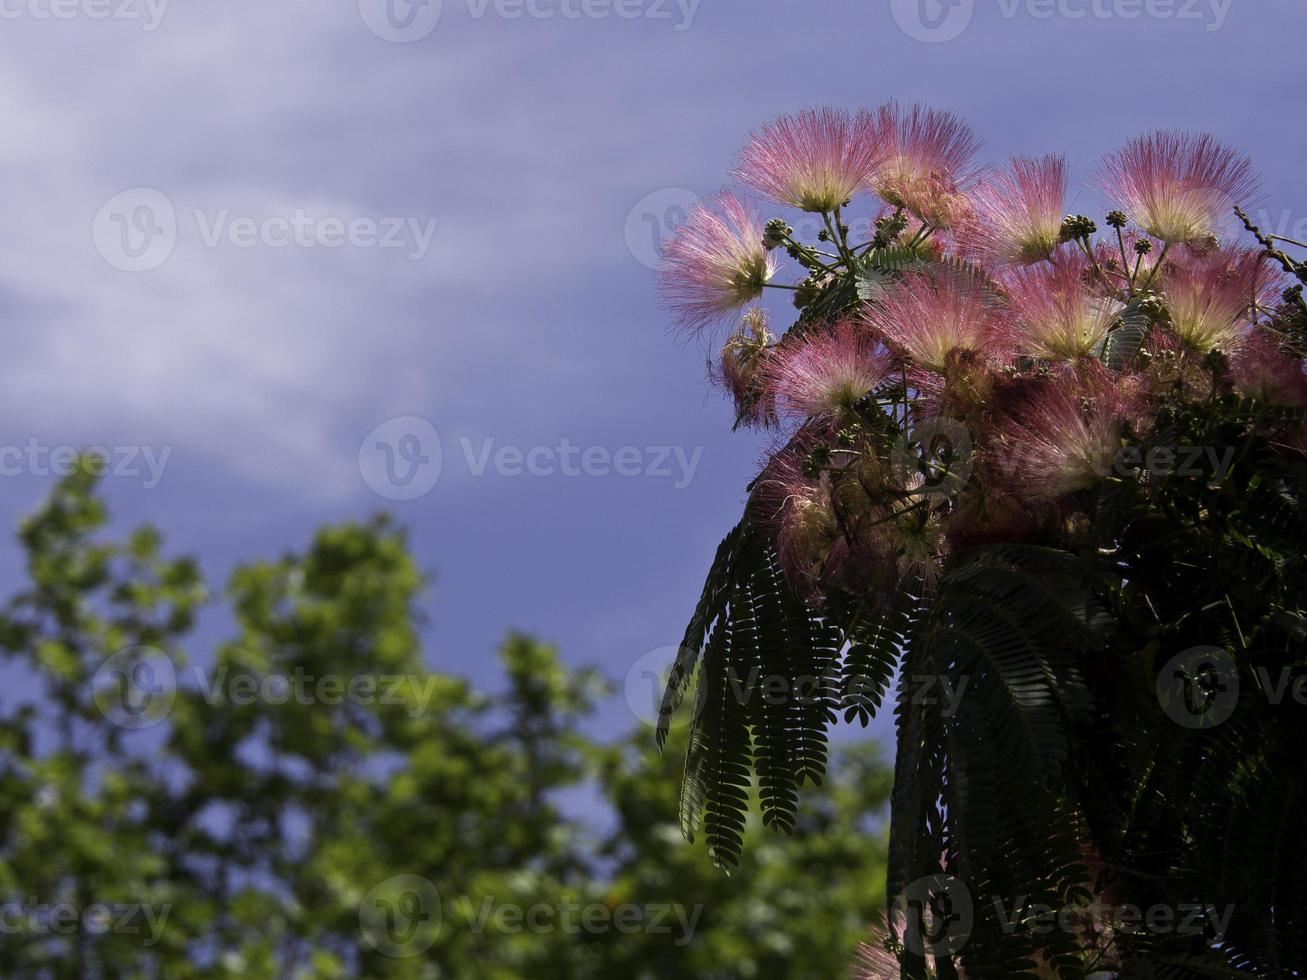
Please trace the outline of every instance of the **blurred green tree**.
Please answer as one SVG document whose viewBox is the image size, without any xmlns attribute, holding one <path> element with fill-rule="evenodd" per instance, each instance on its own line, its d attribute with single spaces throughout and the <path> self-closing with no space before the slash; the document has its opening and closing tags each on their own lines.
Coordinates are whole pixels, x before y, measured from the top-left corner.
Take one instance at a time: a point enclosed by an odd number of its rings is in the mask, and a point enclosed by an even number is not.
<svg viewBox="0 0 1307 980">
<path fill-rule="evenodd" d="M 417 604 L 426 582 L 401 531 L 384 518 L 321 529 L 305 552 L 240 566 L 226 590 L 237 632 L 205 664 L 188 664 L 182 649 L 209 594 L 196 561 L 165 557 L 158 532 L 144 527 L 120 542 L 104 540 L 108 515 L 91 476 L 77 474 L 63 481 L 20 531 L 30 582 L 0 610 L 0 655 L 42 688 L 36 700 L 6 707 L 0 729 L 0 975 L 9 978 L 533 978 L 823 978 L 843 975 L 853 946 L 884 901 L 884 833 L 869 819 L 887 800 L 890 776 L 871 745 L 837 751 L 826 786 L 815 792 L 790 839 L 767 833 L 729 879 L 679 838 L 679 773 L 653 749 L 646 729 L 612 745 L 582 734 L 607 685 L 596 672 L 566 668 L 552 647 L 512 634 L 498 651 L 507 682 L 492 694 L 424 666 Z"/>
</svg>

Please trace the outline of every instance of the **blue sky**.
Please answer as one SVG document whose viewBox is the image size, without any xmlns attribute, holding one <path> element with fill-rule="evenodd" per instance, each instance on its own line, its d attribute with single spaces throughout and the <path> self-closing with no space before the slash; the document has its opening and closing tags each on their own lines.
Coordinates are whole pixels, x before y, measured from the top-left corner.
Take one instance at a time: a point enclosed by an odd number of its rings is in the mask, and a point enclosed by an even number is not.
<svg viewBox="0 0 1307 980">
<path fill-rule="evenodd" d="M 10 528 L 52 483 L 24 447 L 101 446 L 150 449 L 159 472 L 125 456 L 105 487 L 121 523 L 157 522 L 175 549 L 198 552 L 215 582 L 238 560 L 302 546 L 316 525 L 389 508 L 410 528 L 420 560 L 437 578 L 426 604 L 430 664 L 494 682 L 489 652 L 509 626 L 534 632 L 620 679 L 646 653 L 676 643 L 716 544 L 736 518 L 763 443 L 730 430 L 730 409 L 705 385 L 704 349 L 675 339 L 657 301 L 651 262 L 657 230 L 691 194 L 715 192 L 748 130 L 774 115 L 812 105 L 921 101 L 965 115 L 986 140 L 985 158 L 1062 151 L 1082 177 L 1102 154 L 1149 127 L 1205 129 L 1249 151 L 1266 178 L 1271 220 L 1287 233 L 1307 217 L 1300 175 L 1307 148 L 1300 103 L 1307 8 L 1300 0 L 899 0 L 669 0 L 449 0 L 419 9 L 375 0 L 223 0 L 0 0 L 0 303 L 5 329 L 0 446 L 9 447 L 0 516 Z M 403 486 L 388 477 L 376 442 L 390 440 L 400 480 L 417 456 L 431 459 Z M 0 557 L 0 588 L 18 585 L 18 557 L 12 545 Z M 620 696 L 603 713 L 614 732 L 633 723 Z M 441 443 L 438 475 L 430 435 L 402 418 L 425 418 Z M 1094 194 L 1077 189 L 1073 208 L 1098 208 Z"/>
</svg>

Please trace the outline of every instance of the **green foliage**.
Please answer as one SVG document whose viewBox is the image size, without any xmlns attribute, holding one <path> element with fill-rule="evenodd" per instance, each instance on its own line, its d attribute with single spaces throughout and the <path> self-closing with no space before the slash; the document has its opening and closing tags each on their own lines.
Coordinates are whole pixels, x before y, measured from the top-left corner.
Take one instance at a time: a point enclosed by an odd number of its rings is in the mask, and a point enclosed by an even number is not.
<svg viewBox="0 0 1307 980">
<path fill-rule="evenodd" d="M 510 635 L 498 652 L 504 681 L 491 693 L 425 666 L 417 611 L 427 585 L 400 530 L 383 519 L 323 528 L 303 552 L 238 566 L 225 589 L 235 633 L 207 657 L 183 657 L 207 591 L 195 561 L 165 557 L 158 533 L 144 529 L 117 543 L 105 537 L 107 515 L 88 477 L 64 481 L 21 529 L 30 582 L 0 610 L 0 655 L 43 687 L 39 704 L 9 708 L 0 727 L 0 905 L 136 908 L 123 928 L 35 929 L 11 915 L 0 930 L 0 974 L 7 978 L 411 978 L 800 978 L 836 976 L 883 899 L 886 839 L 869 817 L 889 796 L 889 773 L 870 746 L 833 754 L 828 780 L 789 824 L 792 840 L 763 836 L 727 881 L 678 833 L 677 774 L 639 732 L 610 745 L 583 735 L 607 686 L 596 673 L 566 667 L 554 649 L 522 635 Z M 165 720 L 135 732 L 115 723 L 104 707 L 116 690 L 100 667 L 115 651 L 135 647 L 167 651 L 179 679 Z M 375 680 L 375 698 L 333 696 L 328 678 Z M 271 680 L 305 677 L 308 697 L 281 696 Z M 663 738 L 678 752 L 688 744 L 684 728 L 671 723 Z M 436 906 L 400 876 L 425 878 L 440 899 Z M 399 919 L 415 894 L 425 897 L 419 915 Z M 538 929 L 515 917 L 536 908 Z"/>
<path fill-rule="evenodd" d="M 661 733 L 698 673 L 682 797 L 682 829 L 691 840 L 702 825 L 717 865 L 738 865 L 753 784 L 763 823 L 785 832 L 801 817 L 799 788 L 820 780 L 827 730 L 840 713 L 865 725 L 882 706 L 896 675 L 897 754 L 892 805 L 888 892 L 892 899 L 941 874 L 962 884 L 977 903 L 960 950 L 893 943 L 928 926 L 920 911 L 895 919 L 892 940 L 903 976 L 1044 977 L 1081 978 L 1098 968 L 1127 976 L 1307 976 L 1307 909 L 1301 893 L 1307 858 L 1291 822 L 1307 801 L 1307 776 L 1298 756 L 1306 738 L 1307 647 L 1307 463 L 1302 452 L 1307 412 L 1234 396 L 1225 353 L 1177 355 L 1175 345 L 1151 343 L 1166 315 L 1163 297 L 1131 276 L 1110 331 L 1092 355 L 1113 371 L 1143 371 L 1157 412 L 1144 439 L 1127 427 L 1122 442 L 1142 463 L 1135 472 L 1116 472 L 1004 531 L 1005 546 L 963 536 L 932 583 L 904 573 L 896 583 L 831 577 L 815 596 L 798 592 L 777 573 L 774 535 L 753 523 L 757 493 L 717 554 L 666 693 Z M 841 268 L 801 295 L 803 313 L 777 347 L 797 342 L 877 297 L 907 271 L 928 265 L 948 275 L 984 275 L 954 258 L 933 259 L 913 244 L 845 254 Z M 1065 927 L 1044 931 L 996 916 L 994 902 L 1065 909 L 1105 897 L 1120 907 L 1228 910 L 1228 921 L 1192 932 Z M 909 382 L 877 388 L 841 425 L 866 424 L 860 449 L 869 471 L 897 460 L 870 402 L 908 413 Z M 1228 719 L 1192 725 L 1178 721 L 1166 698 L 1178 683 L 1186 700 L 1237 690 Z M 1302 288 L 1297 286 L 1264 327 L 1291 353 L 1307 351 Z M 967 489 L 946 504 L 956 516 L 997 503 L 974 474 L 991 463 L 980 453 L 968 460 Z M 986 419 L 1006 389 L 973 391 L 962 364 L 940 400 L 976 398 Z M 1179 677 L 1177 663 L 1202 648 L 1220 651 L 1221 676 Z M 1249 224 L 1270 258 L 1303 281 L 1306 269 Z M 792 695 L 777 702 L 758 696 L 769 677 Z M 890 484 L 852 464 L 841 469 L 877 489 Z M 812 699 L 793 696 L 802 678 L 820 678 Z M 828 437 L 827 453 L 847 435 L 847 427 Z M 830 492 L 832 514 L 840 516 L 838 488 Z"/>
<path fill-rule="evenodd" d="M 1155 462 L 1132 479 L 1107 481 L 1088 493 L 1092 521 L 1068 534 L 1072 549 L 982 544 L 953 556 L 928 597 L 911 582 L 883 596 L 833 595 L 818 609 L 768 576 L 768 545 L 754 540 L 746 519 L 719 552 L 667 702 L 673 708 L 696 649 L 704 651 L 683 801 L 692 812 L 704 806 L 718 861 L 735 861 L 751 777 L 763 782 L 762 813 L 795 813 L 797 788 L 812 773 L 800 751 L 760 752 L 759 747 L 821 744 L 815 715 L 768 728 L 768 717 L 722 700 L 733 672 L 773 644 L 789 675 L 839 658 L 843 699 L 822 701 L 863 722 L 877 710 L 896 670 L 898 746 L 892 804 L 888 895 L 942 874 L 963 883 L 977 904 L 957 961 L 970 977 L 1079 977 L 1109 965 L 1124 976 L 1301 976 L 1307 965 L 1307 912 L 1301 892 L 1307 861 L 1294 821 L 1307 801 L 1301 746 L 1307 745 L 1307 711 L 1290 693 L 1307 683 L 1307 558 L 1307 461 L 1279 451 L 1276 439 L 1302 423 L 1303 413 L 1220 395 L 1201 403 L 1177 396 L 1138 454 Z M 1001 920 L 993 901 L 1072 909 L 1093 898 L 1145 909 L 1207 908 L 1230 917 L 1220 931 L 1207 922 L 1199 932 L 1040 930 Z M 1194 693 L 1238 690 L 1227 720 L 1181 724 L 1158 692 L 1175 682 L 1176 655 L 1206 646 L 1228 658 L 1229 677 L 1194 677 Z M 954 976 L 954 959 L 906 944 L 899 957 L 904 977 Z M 759 637 L 750 612 L 760 604 L 786 609 L 786 623 Z M 922 931 L 927 924 L 899 918 L 895 930 Z M 922 680 L 959 697 L 930 696 Z"/>
<path fill-rule="evenodd" d="M 805 782 L 820 783 L 827 767 L 826 731 L 839 703 L 838 653 L 843 635 L 790 590 L 782 574 L 774 551 L 746 520 L 723 543 L 686 637 L 665 697 L 659 727 L 660 737 L 667 731 L 700 646 L 704 654 L 689 736 L 681 814 L 683 832 L 692 841 L 701 823 L 715 864 L 727 870 L 738 864 L 753 771 L 757 772 L 763 822 L 785 832 L 794 830 L 799 789 Z"/>
</svg>

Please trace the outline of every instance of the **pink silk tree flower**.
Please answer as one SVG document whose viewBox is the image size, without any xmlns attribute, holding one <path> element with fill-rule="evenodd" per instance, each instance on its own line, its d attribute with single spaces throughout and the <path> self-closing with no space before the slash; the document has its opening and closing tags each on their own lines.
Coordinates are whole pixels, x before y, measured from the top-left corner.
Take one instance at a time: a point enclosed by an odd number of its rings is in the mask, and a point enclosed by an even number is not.
<svg viewBox="0 0 1307 980">
<path fill-rule="evenodd" d="M 1030 502 L 1047 502 L 1090 487 L 1112 474 L 1122 442 L 1126 422 L 1138 419 L 1143 398 L 1141 386 L 1136 378 L 1116 376 L 1096 362 L 1088 362 L 1075 370 L 1047 379 L 1001 429 L 998 441 L 1005 459 L 999 462 L 1017 493 Z"/>
<path fill-rule="evenodd" d="M 885 152 L 877 139 L 873 115 L 865 109 L 854 115 L 840 109 L 824 108 L 783 116 L 754 132 L 739 156 L 732 176 L 775 200 L 813 213 L 830 212 L 853 197 L 875 170 Z"/>
<path fill-rule="evenodd" d="M 998 361 L 1009 354 L 1011 342 L 1010 318 L 988 285 L 977 276 L 946 269 L 938 274 L 910 273 L 900 282 L 891 285 L 865 307 L 864 322 L 894 346 L 907 353 L 917 366 L 941 375 L 946 373 L 952 352 L 961 351 L 979 355 L 985 360 Z"/>
<path fill-rule="evenodd" d="M 782 344 L 767 367 L 766 388 L 775 398 L 781 411 L 795 417 L 836 416 L 850 413 L 857 402 L 871 392 L 886 379 L 892 365 L 891 355 L 878 341 L 876 335 L 851 320 L 844 320 L 828 329 L 792 339 L 797 342 Z"/>
<path fill-rule="evenodd" d="M 1119 303 L 1091 293 L 1086 284 L 1086 275 L 1090 267 L 1088 259 L 1080 251 L 1062 250 L 1055 254 L 1050 262 L 1011 270 L 1001 280 L 1014 315 L 1014 338 L 1017 351 L 1036 358 L 1071 361 L 1090 355 L 1104 339 L 1117 317 Z"/>
<path fill-rule="evenodd" d="M 1113 199 L 1120 203 L 1128 216 L 1150 234 L 1168 243 L 1193 242 L 1216 235 L 1220 220 L 1234 205 L 1251 203 L 1260 185 L 1249 158 L 1206 134 L 1157 131 L 1137 138 L 1103 161 L 1097 175 L 1100 186 Z"/>
<path fill-rule="evenodd" d="M 934 228 L 948 229 L 971 209 L 964 190 L 973 176 L 967 169 L 980 147 L 980 142 L 968 125 L 952 113 L 929 110 L 917 104 L 906 109 L 894 101 L 880 108 L 877 118 L 878 139 L 885 151 L 885 160 L 870 179 L 871 189 L 892 206 L 903 208 Z"/>
<path fill-rule="evenodd" d="M 905 928 L 906 918 L 903 912 L 896 908 L 893 912 L 884 914 L 885 925 L 875 924 L 870 928 L 870 937 L 855 948 L 855 961 L 851 966 L 852 980 L 899 980 L 901 971 L 898 959 L 887 947 L 891 932 L 895 937 L 895 941 L 901 944 Z M 959 980 L 967 980 L 967 974 L 962 964 L 955 964 L 953 968 Z M 928 977 L 935 977 L 935 971 L 928 968 Z M 892 931 L 890 925 L 891 917 L 895 926 Z"/>
<path fill-rule="evenodd" d="M 782 572 L 795 590 L 813 597 L 819 595 L 819 587 L 828 557 L 839 538 L 839 532 L 829 500 L 818 486 L 795 485 L 789 493 L 776 537 L 777 555 Z"/>
<path fill-rule="evenodd" d="M 884 947 L 883 937 L 873 936 L 872 940 L 859 944 L 856 951 L 857 960 L 854 965 L 854 980 L 896 980 L 900 975 L 900 966 L 897 958 Z"/>
<path fill-rule="evenodd" d="M 713 378 L 730 393 L 735 403 L 737 416 L 735 425 L 766 426 L 775 420 L 774 399 L 762 386 L 764 368 L 772 356 L 771 344 L 773 339 L 768 328 L 768 320 L 765 310 L 755 307 L 745 314 L 740 328 L 728 338 L 721 351 L 720 364 Z"/>
<path fill-rule="evenodd" d="M 776 270 L 775 260 L 762 243 L 763 231 L 757 218 L 735 194 L 725 190 L 710 201 L 710 206 L 696 205 L 664 249 L 661 288 L 668 306 L 688 329 L 695 331 L 703 329 L 758 297 Z"/>
<path fill-rule="evenodd" d="M 1232 351 L 1246 334 L 1246 326 L 1253 312 L 1269 302 L 1282 276 L 1262 259 L 1262 253 L 1248 249 L 1214 249 L 1204 253 L 1191 253 L 1166 267 L 1162 279 L 1162 289 L 1174 334 L 1190 347 L 1202 353 L 1214 350 Z"/>
<path fill-rule="evenodd" d="M 1231 358 L 1230 365 L 1231 376 L 1235 389 L 1240 395 L 1267 403 L 1307 408 L 1307 362 L 1285 353 L 1269 331 L 1258 328 L 1249 333 Z"/>
<path fill-rule="evenodd" d="M 802 430 L 788 444 L 770 457 L 749 502 L 760 527 L 769 532 L 774 541 L 782 573 L 796 591 L 814 598 L 820 594 L 819 586 L 832 549 L 840 538 L 839 525 L 831 497 L 831 480 L 824 474 L 810 472 L 805 464 L 818 441 L 811 430 Z"/>
<path fill-rule="evenodd" d="M 1067 167 L 1064 158 L 1053 154 L 1038 159 L 1014 158 L 1006 168 L 987 174 L 971 194 L 972 213 L 958 231 L 959 244 L 964 252 L 999 263 L 1026 264 L 1049 258 L 1060 244 L 1067 184 Z"/>
</svg>

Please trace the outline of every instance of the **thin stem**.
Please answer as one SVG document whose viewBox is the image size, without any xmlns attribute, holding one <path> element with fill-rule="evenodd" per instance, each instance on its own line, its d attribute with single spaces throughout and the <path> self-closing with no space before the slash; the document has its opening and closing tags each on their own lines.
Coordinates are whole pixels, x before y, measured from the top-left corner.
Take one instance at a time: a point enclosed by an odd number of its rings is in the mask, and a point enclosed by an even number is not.
<svg viewBox="0 0 1307 980">
<path fill-rule="evenodd" d="M 1130 294 L 1133 295 L 1134 285 L 1134 276 L 1129 271 L 1130 266 L 1124 242 L 1122 229 L 1118 226 L 1116 229 L 1122 262 L 1122 267 L 1129 277 Z"/>
<path fill-rule="evenodd" d="M 1295 239 L 1279 235 L 1272 234 L 1265 237 L 1271 241 L 1279 241 L 1299 247 L 1307 248 L 1307 243 L 1302 242 Z"/>
<path fill-rule="evenodd" d="M 835 223 L 832 222 L 830 213 L 823 211 L 822 217 L 831 240 L 837 248 L 840 254 L 840 258 L 845 261 L 852 261 L 852 256 L 843 242 L 839 229 L 839 207 L 835 211 Z"/>
<path fill-rule="evenodd" d="M 782 234 L 781 238 L 782 242 L 798 250 L 806 253 L 810 256 L 824 255 L 835 260 L 832 264 L 827 264 L 815 259 L 815 264 L 823 271 L 832 274 L 837 274 L 843 261 L 840 257 L 819 251 L 813 247 L 801 243 L 788 234 Z"/>
<path fill-rule="evenodd" d="M 1096 275 L 1106 283 L 1108 278 L 1103 271 L 1091 246 L 1091 241 L 1087 234 L 1076 240 L 1085 252 L 1091 263 Z"/>
<path fill-rule="evenodd" d="M 1171 247 L 1172 242 L 1165 242 L 1163 248 L 1146 281 L 1143 285 L 1147 286 L 1151 286 L 1160 272 Z"/>
</svg>

